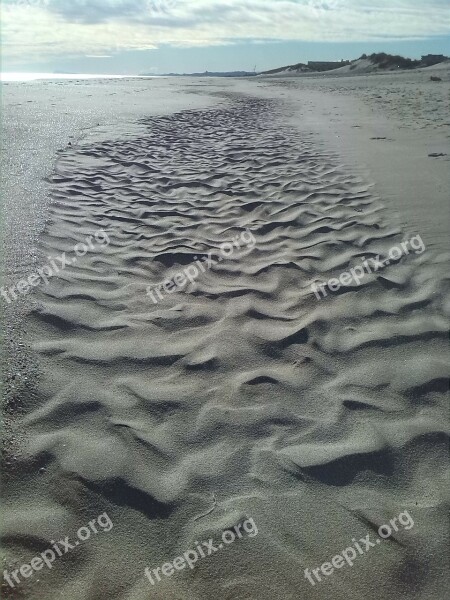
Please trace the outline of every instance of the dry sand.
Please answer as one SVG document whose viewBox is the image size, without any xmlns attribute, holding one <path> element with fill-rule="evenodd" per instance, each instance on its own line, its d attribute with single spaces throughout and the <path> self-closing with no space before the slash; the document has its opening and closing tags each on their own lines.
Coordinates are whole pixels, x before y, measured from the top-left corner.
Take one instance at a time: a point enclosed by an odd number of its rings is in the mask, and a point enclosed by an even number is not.
<svg viewBox="0 0 450 600">
<path fill-rule="evenodd" d="M 50 547 L 50 540 L 74 539 L 76 530 L 106 511 L 115 526 L 99 533 L 13 589 L 4 584 L 5 598 L 89 600 L 331 599 L 436 600 L 446 597 L 448 532 L 447 519 L 448 290 L 446 233 L 448 229 L 448 156 L 433 158 L 422 154 L 428 148 L 450 156 L 448 123 L 440 122 L 441 94 L 448 94 L 449 83 L 433 84 L 422 74 L 391 74 L 380 94 L 395 100 L 382 114 L 373 96 L 377 78 L 181 82 L 181 91 L 209 95 L 217 103 L 123 121 L 119 132 L 108 126 L 96 128 L 59 153 L 48 187 L 52 199 L 45 229 L 39 239 L 39 264 L 63 253 L 74 259 L 73 247 L 100 229 L 107 231 L 109 244 L 99 244 L 33 293 L 25 328 L 41 373 L 15 427 L 24 434 L 19 453 L 7 457 L 4 539 L 8 572 Z M 419 234 L 427 250 L 404 256 L 352 286 L 317 301 L 310 283 L 329 280 L 366 259 L 382 254 Z M 144 576 L 145 566 L 153 569 L 250 518 L 259 532 L 241 539 L 152 586 Z M 369 533 L 375 541 L 377 528 L 407 510 L 415 525 L 399 531 L 312 587 L 303 570 L 317 568 Z M 155 303 L 145 292 L 212 253 L 223 259 L 199 274 L 195 282 Z M 426 88 L 427 104 L 417 118 L 407 108 L 411 86 Z M 221 243 L 240 239 L 229 258 L 219 255 Z"/>
</svg>

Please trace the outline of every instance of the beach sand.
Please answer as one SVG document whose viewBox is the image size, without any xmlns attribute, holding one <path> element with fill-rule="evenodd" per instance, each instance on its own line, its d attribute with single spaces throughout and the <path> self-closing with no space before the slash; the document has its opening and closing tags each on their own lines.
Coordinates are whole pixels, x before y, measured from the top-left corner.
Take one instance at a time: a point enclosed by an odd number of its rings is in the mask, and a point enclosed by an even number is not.
<svg viewBox="0 0 450 600">
<path fill-rule="evenodd" d="M 4 486 L 4 567 L 10 573 L 66 536 L 77 541 L 77 530 L 106 512 L 113 526 L 97 533 L 12 587 L 4 582 L 3 597 L 45 600 L 243 599 L 438 599 L 446 597 L 448 529 L 448 281 L 449 122 L 445 109 L 450 83 L 432 84 L 426 70 L 416 73 L 334 78 L 223 80 L 164 80 L 150 110 L 146 101 L 146 83 L 127 82 L 143 91 L 135 110 L 114 104 L 103 121 L 99 99 L 91 124 L 75 121 L 73 142 L 34 168 L 34 177 L 49 175 L 44 187 L 50 203 L 28 200 L 28 210 L 42 213 L 43 230 L 32 235 L 26 259 L 10 250 L 8 278 L 66 255 L 56 274 L 23 299 L 26 305 L 9 304 L 29 353 L 29 384 L 21 382 L 20 411 L 9 405 Z M 160 567 L 212 538 L 218 551 L 152 584 L 143 569 Z M 384 266 L 323 295 L 312 288 L 373 260 L 385 260 Z M 304 575 L 353 546 L 355 560 L 311 580 Z M 218 548 L 223 532 L 250 521 L 254 526 L 231 543 Z M 389 539 L 382 540 L 376 531 L 406 511 L 412 520 L 398 522 Z M 354 545 L 370 534 L 374 546 L 360 552 Z M 391 251 L 410 241 L 409 251 L 393 257 Z M 165 98 L 176 93 L 177 106 L 167 110 Z M 92 82 L 77 89 L 82 96 L 92 95 Z M 411 91 L 418 93 L 417 111 L 411 110 Z M 126 82 L 108 83 L 105 89 L 122 89 Z"/>
</svg>

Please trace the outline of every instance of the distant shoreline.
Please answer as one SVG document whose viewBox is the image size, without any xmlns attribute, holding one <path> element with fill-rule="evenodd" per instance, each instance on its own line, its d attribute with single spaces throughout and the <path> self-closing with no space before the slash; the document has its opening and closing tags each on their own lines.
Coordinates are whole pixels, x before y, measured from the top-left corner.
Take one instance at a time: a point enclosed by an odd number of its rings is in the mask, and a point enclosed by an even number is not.
<svg viewBox="0 0 450 600">
<path fill-rule="evenodd" d="M 46 79 L 64 80 L 85 79 L 125 79 L 129 78 L 136 79 L 142 78 L 145 79 L 162 77 L 162 75 L 127 75 L 105 74 L 58 73 L 46 73 L 14 72 L 2 72 L 0 75 L 0 81 L 5 82 L 17 82 L 34 81 Z"/>
</svg>

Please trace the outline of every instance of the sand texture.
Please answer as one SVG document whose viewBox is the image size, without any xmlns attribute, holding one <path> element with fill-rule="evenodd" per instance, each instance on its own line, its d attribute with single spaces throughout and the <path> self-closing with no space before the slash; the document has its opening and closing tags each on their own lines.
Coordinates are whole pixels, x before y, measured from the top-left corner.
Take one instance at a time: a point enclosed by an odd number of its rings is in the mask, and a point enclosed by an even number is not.
<svg viewBox="0 0 450 600">
<path fill-rule="evenodd" d="M 424 251 L 406 255 L 318 301 L 310 284 L 336 277 L 365 260 L 388 257 L 389 250 L 422 231 L 403 228 L 374 182 L 339 156 L 337 147 L 323 143 L 316 132 L 293 124 L 293 106 L 277 95 L 248 82 L 247 94 L 237 93 L 227 81 L 221 106 L 191 109 L 133 120 L 127 134 L 88 135 L 60 151 L 48 184 L 52 200 L 47 225 L 39 241 L 41 263 L 64 253 L 74 259 L 73 247 L 100 230 L 107 233 L 108 243 L 91 250 L 35 290 L 25 326 L 41 371 L 35 395 L 26 404 L 20 425 L 27 434 L 9 482 L 5 534 L 9 564 L 19 565 L 106 510 L 115 527 L 96 535 L 13 590 L 4 587 L 6 597 L 44 600 L 245 599 L 253 600 L 328 599 L 438 600 L 446 596 L 447 494 L 448 287 L 447 256 L 423 233 Z M 169 562 L 202 539 L 219 538 L 223 531 L 251 517 L 259 532 L 152 586 L 143 571 Z M 405 510 L 414 518 L 414 528 L 400 531 L 358 560 L 312 586 L 303 571 L 315 568 Z M 154 300 L 146 293 L 196 263 L 199 273 L 194 282 Z M 220 253 L 225 242 L 236 242 L 228 257 Z"/>
</svg>

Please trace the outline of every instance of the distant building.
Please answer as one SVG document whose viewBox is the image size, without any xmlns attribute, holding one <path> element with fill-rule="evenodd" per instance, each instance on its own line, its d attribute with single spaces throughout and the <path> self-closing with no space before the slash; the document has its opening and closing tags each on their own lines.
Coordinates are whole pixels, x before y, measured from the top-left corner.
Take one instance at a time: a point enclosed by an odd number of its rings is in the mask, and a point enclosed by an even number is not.
<svg viewBox="0 0 450 600">
<path fill-rule="evenodd" d="M 429 66 L 435 65 L 445 61 L 449 58 L 443 55 L 439 55 L 427 54 L 429 55 L 422 56 L 421 60 L 424 65 Z"/>
<path fill-rule="evenodd" d="M 334 62 L 312 61 L 308 61 L 308 67 L 315 71 L 324 71 L 333 70 L 352 63 L 349 61 L 342 60 L 339 62 Z"/>
</svg>

